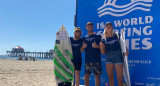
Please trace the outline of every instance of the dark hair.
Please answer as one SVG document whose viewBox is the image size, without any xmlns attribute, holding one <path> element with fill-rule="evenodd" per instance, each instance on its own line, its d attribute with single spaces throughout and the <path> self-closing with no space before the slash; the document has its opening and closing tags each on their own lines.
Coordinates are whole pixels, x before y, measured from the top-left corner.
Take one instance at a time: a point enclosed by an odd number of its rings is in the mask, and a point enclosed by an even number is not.
<svg viewBox="0 0 160 86">
<path fill-rule="evenodd" d="M 91 22 L 87 22 L 86 27 L 88 25 L 92 25 L 93 27 L 93 23 Z"/>
</svg>

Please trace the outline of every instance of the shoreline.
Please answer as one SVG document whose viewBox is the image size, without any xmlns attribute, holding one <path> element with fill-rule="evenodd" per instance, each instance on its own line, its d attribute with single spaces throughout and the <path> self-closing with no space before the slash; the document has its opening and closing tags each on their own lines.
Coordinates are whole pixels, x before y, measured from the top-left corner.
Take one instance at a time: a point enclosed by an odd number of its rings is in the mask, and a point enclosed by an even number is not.
<svg viewBox="0 0 160 86">
<path fill-rule="evenodd" d="M 5 56 L 7 57 L 2 56 L 1 58 L 0 56 L 0 59 L 7 59 L 14 60 L 18 60 L 20 58 L 18 57 L 11 57 Z M 40 58 L 35 58 L 37 62 L 38 61 L 41 61 L 50 60 L 48 61 L 53 60 L 53 59 Z M 22 61 L 25 61 L 27 60 L 23 60 L 26 58 L 24 56 Z M 27 62 L 28 61 L 33 61 L 28 58 Z"/>
</svg>

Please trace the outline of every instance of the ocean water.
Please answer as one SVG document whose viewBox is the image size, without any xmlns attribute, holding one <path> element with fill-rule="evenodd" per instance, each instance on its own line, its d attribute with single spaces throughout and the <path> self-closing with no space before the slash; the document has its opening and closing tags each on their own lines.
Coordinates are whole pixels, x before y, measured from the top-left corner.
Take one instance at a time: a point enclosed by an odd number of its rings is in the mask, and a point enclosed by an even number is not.
<svg viewBox="0 0 160 86">
<path fill-rule="evenodd" d="M 19 59 L 19 57 L 11 57 L 3 55 L 2 56 L 1 54 L 0 59 Z M 35 58 L 35 60 L 54 60 L 52 59 L 40 58 Z M 22 58 L 25 59 L 25 57 Z M 29 58 L 28 58 L 29 60 L 31 59 Z"/>
</svg>

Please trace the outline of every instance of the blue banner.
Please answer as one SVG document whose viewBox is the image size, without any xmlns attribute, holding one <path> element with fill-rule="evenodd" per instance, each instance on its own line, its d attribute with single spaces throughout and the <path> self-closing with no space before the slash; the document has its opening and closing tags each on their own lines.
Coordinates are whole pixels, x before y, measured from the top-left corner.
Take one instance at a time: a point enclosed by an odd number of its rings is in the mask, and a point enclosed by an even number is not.
<svg viewBox="0 0 160 86">
<path fill-rule="evenodd" d="M 119 31 L 120 33 L 121 29 L 125 28 L 125 33 L 127 46 L 129 49 L 130 53 L 128 59 L 130 73 L 131 81 L 132 86 L 160 86 L 160 70 L 159 66 L 160 58 L 160 42 L 160 10 L 160 0 L 77 0 L 76 19 L 76 26 L 81 27 L 83 32 L 82 36 L 84 36 L 87 34 L 87 30 L 85 28 L 87 22 L 90 21 L 94 23 L 94 32 L 98 32 L 96 33 L 101 34 L 103 33 L 105 23 L 110 22 L 112 22 L 114 26 L 114 30 Z M 103 73 L 101 76 L 101 86 L 108 86 L 108 77 L 106 72 L 105 61 L 105 56 L 102 56 Z M 80 84 L 84 84 L 84 52 L 83 55 L 83 62 L 81 74 L 81 79 Z M 90 86 L 95 86 L 94 77 L 94 75 L 90 75 Z"/>
</svg>

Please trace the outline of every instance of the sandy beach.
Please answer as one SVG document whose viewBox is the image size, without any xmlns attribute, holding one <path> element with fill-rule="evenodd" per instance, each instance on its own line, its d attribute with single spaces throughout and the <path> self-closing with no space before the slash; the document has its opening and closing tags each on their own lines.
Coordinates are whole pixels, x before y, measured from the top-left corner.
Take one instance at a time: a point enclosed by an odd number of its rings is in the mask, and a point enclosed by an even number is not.
<svg viewBox="0 0 160 86">
<path fill-rule="evenodd" d="M 55 86 L 55 83 L 53 71 L 53 62 L 52 60 L 48 60 L 32 61 L 22 61 L 16 60 L 4 59 L 0 59 L 0 86 Z"/>
</svg>

